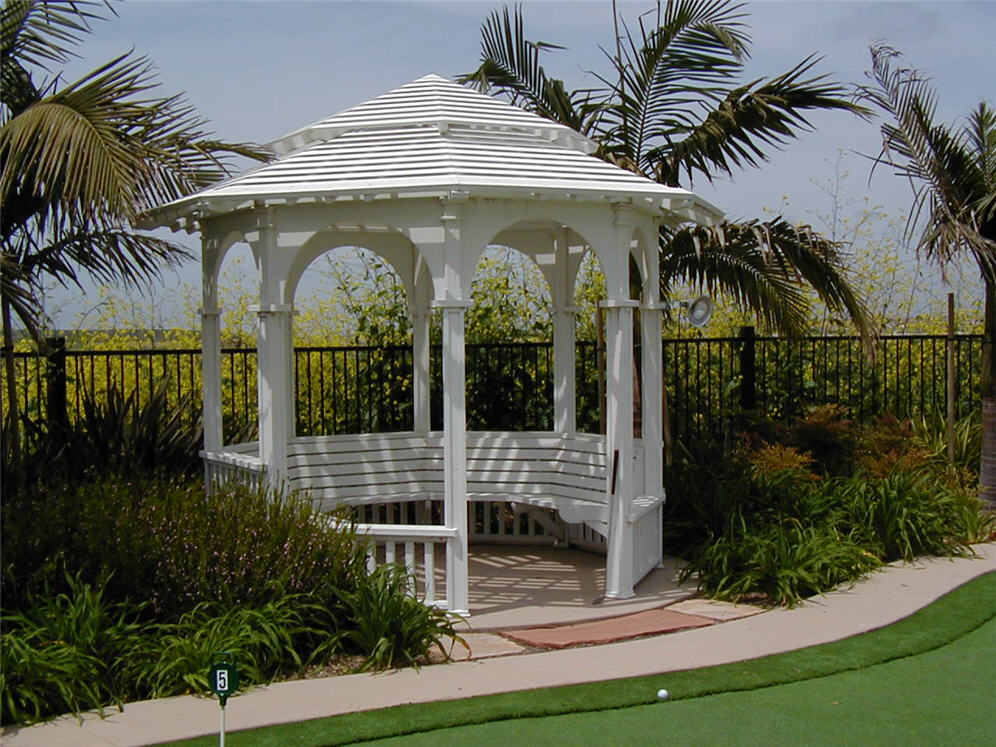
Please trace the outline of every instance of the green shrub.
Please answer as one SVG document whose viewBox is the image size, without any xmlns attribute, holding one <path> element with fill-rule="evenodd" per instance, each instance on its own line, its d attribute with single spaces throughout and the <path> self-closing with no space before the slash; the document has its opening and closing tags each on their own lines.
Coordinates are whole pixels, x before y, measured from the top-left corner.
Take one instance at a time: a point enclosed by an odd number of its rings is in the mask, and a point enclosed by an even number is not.
<svg viewBox="0 0 996 747">
<path fill-rule="evenodd" d="M 136 389 L 126 395 L 116 382 L 99 395 L 83 391 L 79 419 L 72 423 L 35 422 L 26 417 L 19 423 L 4 422 L 5 436 L 12 435 L 11 429 L 16 427 L 23 447 L 16 453 L 3 449 L 2 484 L 5 497 L 70 480 L 74 485 L 109 473 L 189 475 L 197 474 L 200 466 L 199 450 L 203 441 L 200 410 L 197 400 L 189 393 L 171 401 L 167 382 L 163 379 L 143 401 Z"/>
<path fill-rule="evenodd" d="M 209 691 L 207 676 L 213 653 L 224 650 L 236 655 L 243 686 L 263 683 L 283 674 L 296 672 L 312 662 L 324 662 L 337 651 L 343 634 L 334 614 L 312 595 L 290 593 L 257 607 L 225 607 L 219 603 L 203 602 L 171 624 L 140 619 L 148 605 L 106 601 L 104 585 L 92 586 L 70 576 L 68 593 L 31 594 L 25 611 L 3 616 L 1 687 L 4 723 L 30 723 L 64 713 L 100 708 L 130 700 Z"/>
<path fill-rule="evenodd" d="M 851 421 L 845 417 L 841 408 L 835 405 L 823 405 L 809 408 L 804 416 L 787 427 L 785 437 L 786 443 L 811 456 L 819 474 L 849 474 L 852 468 L 853 455 L 856 444 L 856 429 Z"/>
<path fill-rule="evenodd" d="M 333 615 L 310 595 L 292 594 L 266 603 L 259 607 L 226 607 L 217 603 L 203 602 L 181 616 L 177 622 L 157 626 L 157 634 L 143 641 L 128 663 L 130 675 L 147 697 L 165 697 L 193 692 L 203 694 L 211 692 L 207 676 L 214 652 L 227 651 L 235 655 L 240 675 L 240 688 L 268 682 L 281 673 L 300 670 L 312 661 L 324 661 L 337 650 L 343 632 L 336 630 Z M 317 628 L 313 621 L 325 619 L 326 625 Z"/>
<path fill-rule="evenodd" d="M 120 472 L 129 471 L 179 473 L 194 473 L 200 465 L 199 450 L 203 442 L 199 402 L 191 393 L 184 394 L 178 402 L 170 402 L 167 382 L 162 380 L 145 402 L 140 402 L 138 389 L 125 395 L 118 385 L 113 383 L 100 398 L 85 391 L 82 402 L 84 414 L 73 430 L 66 459 L 81 472 L 91 470 L 99 474 L 110 470 Z"/>
<path fill-rule="evenodd" d="M 950 555 L 968 552 L 967 543 L 972 540 L 971 515 L 979 516 L 979 502 L 957 486 L 953 486 L 928 470 L 908 471 L 898 470 L 883 478 L 877 479 L 860 474 L 847 480 L 839 480 L 828 486 L 825 498 L 836 507 L 833 519 L 859 542 L 886 562 L 902 559 L 908 561 L 922 555 Z"/>
<path fill-rule="evenodd" d="M 802 598 L 857 578 L 878 563 L 927 555 L 949 555 L 970 552 L 969 543 L 991 537 L 996 521 L 983 512 L 973 490 L 965 489 L 963 475 L 913 437 L 912 425 L 887 418 L 851 436 L 825 411 L 790 426 L 762 428 L 763 433 L 779 440 L 769 441 L 757 434 L 741 434 L 739 444 L 725 457 L 715 451 L 699 464 L 688 460 L 669 471 L 669 490 L 671 494 L 665 521 L 667 544 L 689 562 L 684 575 L 697 574 L 702 591 L 722 598 L 752 598 L 771 604 L 794 604 Z M 833 458 L 818 461 L 801 446 L 835 445 Z M 835 476 L 828 468 L 853 453 L 858 471 L 840 468 L 847 476 Z"/>
<path fill-rule="evenodd" d="M 456 631 L 454 621 L 446 611 L 423 604 L 412 595 L 414 580 L 403 566 L 390 564 L 380 566 L 359 582 L 354 590 L 342 594 L 352 627 L 345 635 L 345 639 L 367 658 L 360 670 L 385 668 L 423 663 L 433 647 L 446 657 L 455 643 L 466 644 Z M 442 644 L 447 638 L 450 642 L 449 650 Z"/>
<path fill-rule="evenodd" d="M 806 597 L 827 591 L 845 582 L 855 580 L 879 565 L 876 557 L 831 527 L 807 525 L 797 519 L 789 519 L 756 528 L 749 526 L 742 516 L 735 516 L 725 534 L 702 548 L 700 552 L 683 571 L 683 578 L 697 573 L 700 588 L 711 596 L 720 599 L 757 601 L 768 604 L 793 606 Z"/>
<path fill-rule="evenodd" d="M 982 425 L 978 411 L 956 420 L 954 432 L 954 465 L 957 469 L 969 472 L 977 481 L 981 455 Z M 930 415 L 923 415 L 912 423 L 917 438 L 935 461 L 947 463 L 948 453 L 948 439 L 946 418 L 941 412 L 935 412 Z"/>
<path fill-rule="evenodd" d="M 203 601 L 217 601 L 226 607 L 261 606 L 283 594 L 315 593 L 331 604 L 339 588 L 348 589 L 363 571 L 363 558 L 349 529 L 333 528 L 308 503 L 293 497 L 277 497 L 235 486 L 220 488 L 209 496 L 197 482 L 143 477 L 111 476 L 99 481 L 73 486 L 37 488 L 4 505 L 4 557 L 5 606 L 17 606 L 21 588 L 52 578 L 63 566 L 93 582 L 111 573 L 107 591 L 114 599 L 147 598 L 158 621 L 173 621 Z M 41 530 L 34 517 L 40 504 L 54 521 Z"/>
<path fill-rule="evenodd" d="M 143 606 L 125 602 L 108 602 L 104 596 L 104 589 L 81 582 L 77 576 L 67 578 L 68 593 L 30 594 L 24 610 L 3 616 L 2 659 L 0 666 L 0 685 L 3 723 L 35 721 L 64 712 L 75 712 L 122 702 L 135 692 L 129 679 L 115 663 L 126 660 L 154 626 L 138 620 Z"/>
</svg>

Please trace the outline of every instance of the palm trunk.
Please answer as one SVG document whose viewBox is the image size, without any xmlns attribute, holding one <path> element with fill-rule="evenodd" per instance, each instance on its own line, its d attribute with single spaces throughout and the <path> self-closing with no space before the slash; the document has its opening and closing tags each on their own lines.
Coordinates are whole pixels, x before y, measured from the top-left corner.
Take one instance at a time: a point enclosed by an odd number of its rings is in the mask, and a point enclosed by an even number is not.
<svg viewBox="0 0 996 747">
<path fill-rule="evenodd" d="M 991 510 L 996 510 L 996 376 L 994 370 L 994 340 L 996 340 L 996 286 L 991 278 L 985 275 L 985 305 L 984 336 L 982 350 L 981 398 L 982 402 L 982 431 L 980 477 L 980 497 L 985 507 Z"/>
</svg>

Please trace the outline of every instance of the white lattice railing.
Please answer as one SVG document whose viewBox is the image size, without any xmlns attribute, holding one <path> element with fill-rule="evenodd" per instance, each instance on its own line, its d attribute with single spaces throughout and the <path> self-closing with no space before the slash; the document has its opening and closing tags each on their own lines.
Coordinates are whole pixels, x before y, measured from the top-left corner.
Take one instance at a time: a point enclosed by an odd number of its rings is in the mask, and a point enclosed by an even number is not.
<svg viewBox="0 0 996 747">
<path fill-rule="evenodd" d="M 367 542 L 367 564 L 370 571 L 382 564 L 396 563 L 404 566 L 416 583 L 415 596 L 426 604 L 433 604 L 452 609 L 451 600 L 445 580 L 445 559 L 437 565 L 437 551 L 445 551 L 447 543 L 458 541 L 457 529 L 434 525 L 423 526 L 380 524 L 355 524 L 356 535 Z M 443 594 L 439 594 L 439 586 L 446 587 Z"/>
<path fill-rule="evenodd" d="M 552 542 L 564 541 L 567 536 L 567 525 L 559 519 L 553 509 L 533 506 L 508 500 L 471 499 L 468 509 L 468 536 L 470 541 L 484 543 L 539 544 L 548 545 Z M 360 523 L 399 525 L 440 525 L 443 519 L 443 506 L 441 500 L 420 500 L 414 501 L 383 503 L 367 503 L 353 506 L 355 520 Z"/>
<path fill-rule="evenodd" d="M 201 451 L 200 456 L 204 459 L 205 481 L 207 489 L 233 482 L 246 486 L 254 490 L 261 489 L 264 485 L 266 466 L 258 457 L 258 444 L 254 442 L 227 447 L 222 451 Z"/>
</svg>

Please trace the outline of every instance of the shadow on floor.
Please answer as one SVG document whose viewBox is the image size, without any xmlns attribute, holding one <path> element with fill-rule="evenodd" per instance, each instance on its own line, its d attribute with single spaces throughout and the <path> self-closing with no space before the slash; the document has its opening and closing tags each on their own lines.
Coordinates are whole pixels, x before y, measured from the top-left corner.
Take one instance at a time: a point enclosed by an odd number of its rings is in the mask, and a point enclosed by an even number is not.
<svg viewBox="0 0 996 747">
<path fill-rule="evenodd" d="M 635 587 L 636 597 L 624 600 L 604 600 L 605 556 L 572 549 L 541 547 L 485 546 L 470 547 L 470 591 L 471 629 L 478 631 L 570 623 L 628 614 L 675 603 L 695 595 L 694 583 L 677 584 L 678 561 L 666 559 L 663 567 L 652 571 Z"/>
</svg>

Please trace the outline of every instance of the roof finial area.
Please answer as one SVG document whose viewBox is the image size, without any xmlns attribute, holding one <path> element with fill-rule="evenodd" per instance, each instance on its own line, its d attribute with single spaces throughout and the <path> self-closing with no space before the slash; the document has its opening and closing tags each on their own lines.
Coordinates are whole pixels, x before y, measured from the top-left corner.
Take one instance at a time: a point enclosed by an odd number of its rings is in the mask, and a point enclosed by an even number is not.
<svg viewBox="0 0 996 747">
<path fill-rule="evenodd" d="M 528 133 L 582 152 L 592 153 L 594 147 L 586 138 L 565 126 L 453 81 L 435 73 L 429 73 L 385 93 L 286 135 L 271 143 L 277 154 L 284 155 L 320 141 L 328 141 L 346 133 L 400 131 L 408 128 L 432 126 L 441 121 L 470 130 Z"/>
</svg>

